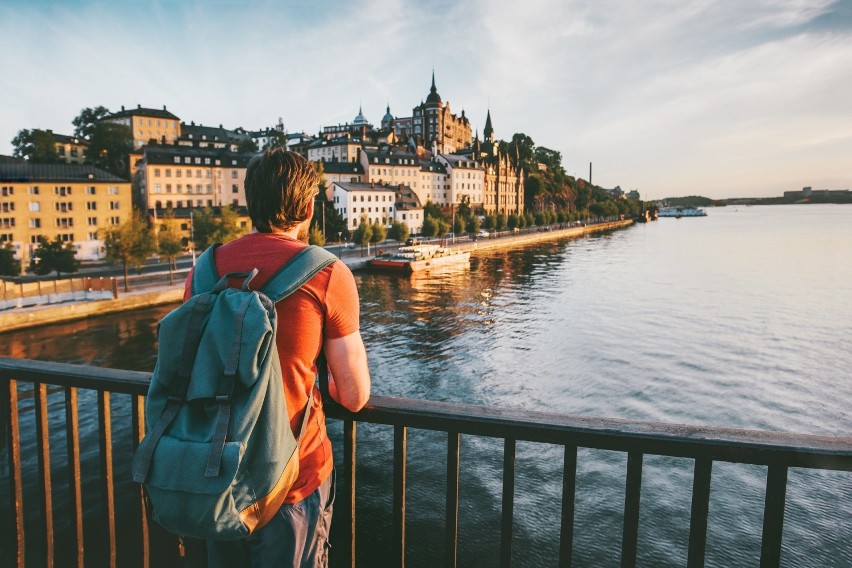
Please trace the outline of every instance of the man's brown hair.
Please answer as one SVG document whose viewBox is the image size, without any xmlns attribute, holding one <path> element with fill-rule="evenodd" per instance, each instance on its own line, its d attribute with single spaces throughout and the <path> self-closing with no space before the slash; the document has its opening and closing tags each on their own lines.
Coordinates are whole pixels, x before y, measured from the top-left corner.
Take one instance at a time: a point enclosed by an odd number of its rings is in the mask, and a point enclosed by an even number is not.
<svg viewBox="0 0 852 568">
<path fill-rule="evenodd" d="M 276 230 L 289 230 L 307 218 L 309 207 L 318 190 L 318 176 L 310 162 L 300 155 L 279 147 L 268 149 L 251 159 L 246 170 L 245 189 L 248 213 L 257 231 L 267 233 Z"/>
</svg>

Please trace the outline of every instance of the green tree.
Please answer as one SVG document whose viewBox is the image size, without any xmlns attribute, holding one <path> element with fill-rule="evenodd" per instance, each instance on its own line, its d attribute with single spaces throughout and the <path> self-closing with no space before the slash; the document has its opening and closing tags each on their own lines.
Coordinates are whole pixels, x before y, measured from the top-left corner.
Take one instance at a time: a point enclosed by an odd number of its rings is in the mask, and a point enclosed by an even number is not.
<svg viewBox="0 0 852 568">
<path fill-rule="evenodd" d="M 33 254 L 31 269 L 36 275 L 47 275 L 54 271 L 57 271 L 57 279 L 63 273 L 72 273 L 77 272 L 79 265 L 79 261 L 75 258 L 76 250 L 72 242 L 62 242 L 59 237 L 55 237 L 52 241 L 48 241 L 45 237 L 38 236 L 38 245 Z"/>
<path fill-rule="evenodd" d="M 496 231 L 501 231 L 505 229 L 507 225 L 507 218 L 505 213 L 501 213 L 496 216 L 495 227 Z"/>
<path fill-rule="evenodd" d="M 507 225 L 510 230 L 512 230 L 516 228 L 520 228 L 519 221 L 520 223 L 520 219 L 518 215 L 514 213 L 510 213 L 507 220 Z"/>
<path fill-rule="evenodd" d="M 173 284 L 173 271 L 176 259 L 183 249 L 182 238 L 175 221 L 174 211 L 168 207 L 163 217 L 163 223 L 161 224 L 157 233 L 157 246 L 160 257 L 168 263 L 169 275 L 169 285 Z"/>
<path fill-rule="evenodd" d="M 468 219 L 466 228 L 469 233 L 473 234 L 477 233 L 480 229 L 480 225 L 481 225 L 479 217 L 476 215 L 471 215 Z"/>
<path fill-rule="evenodd" d="M 203 250 L 215 243 L 225 243 L 238 237 L 243 233 L 238 224 L 239 218 L 238 214 L 229 204 L 215 210 L 208 206 L 198 210 L 193 210 L 192 215 L 194 245 Z"/>
<path fill-rule="evenodd" d="M 259 149 L 256 143 L 252 138 L 246 137 L 240 141 L 237 147 L 237 152 L 242 153 L 258 153 Z"/>
<path fill-rule="evenodd" d="M 71 121 L 75 128 L 74 132 L 75 136 L 91 139 L 94 133 L 96 125 L 107 116 L 111 114 L 107 108 L 102 106 L 98 106 L 93 108 L 83 108 L 77 116 Z"/>
<path fill-rule="evenodd" d="M 438 205 L 431 201 L 427 201 L 427 203 L 424 207 L 424 217 L 429 216 L 436 220 L 445 220 L 441 209 Z"/>
<path fill-rule="evenodd" d="M 438 235 L 438 220 L 430 215 L 426 215 L 424 218 L 424 222 L 422 230 L 422 235 L 425 237 L 429 237 Z"/>
<path fill-rule="evenodd" d="M 312 223 L 310 232 L 309 233 L 309 244 L 320 246 L 324 246 L 326 243 L 325 237 L 322 232 L 321 228 L 316 223 Z"/>
<path fill-rule="evenodd" d="M 15 258 L 15 250 L 10 242 L 6 242 L 4 246 L 0 250 L 0 276 L 17 276 L 21 274 L 21 261 Z"/>
<path fill-rule="evenodd" d="M 377 220 L 373 223 L 372 230 L 372 235 L 370 241 L 376 243 L 384 241 L 387 237 L 387 231 L 386 227 Z"/>
<path fill-rule="evenodd" d="M 492 230 L 496 229 L 497 220 L 497 216 L 494 214 L 489 214 L 485 216 L 484 227 L 485 229 Z"/>
<path fill-rule="evenodd" d="M 362 216 L 358 226 L 352 235 L 353 242 L 362 246 L 370 244 L 373 232 L 373 227 L 366 218 Z"/>
<path fill-rule="evenodd" d="M 535 217 L 533 213 L 529 211 L 528 211 L 524 214 L 525 218 L 525 226 L 530 227 L 534 226 L 535 224 Z"/>
<path fill-rule="evenodd" d="M 457 215 L 454 223 L 453 230 L 457 236 L 465 232 L 466 223 L 464 217 Z"/>
<path fill-rule="evenodd" d="M 127 126 L 110 122 L 99 122 L 94 125 L 86 160 L 87 162 L 112 174 L 125 179 L 129 178 L 129 168 L 128 155 L 133 150 L 131 129 Z"/>
<path fill-rule="evenodd" d="M 14 156 L 27 159 L 32 162 L 37 163 L 58 163 L 64 161 L 57 155 L 55 139 L 52 134 L 44 130 L 37 129 L 31 130 L 25 129 L 19 131 L 12 141 Z"/>
<path fill-rule="evenodd" d="M 267 132 L 267 140 L 263 146 L 263 150 L 274 147 L 281 147 L 286 148 L 287 144 L 287 134 L 283 131 L 276 129 L 272 129 Z"/>
<path fill-rule="evenodd" d="M 147 221 L 140 212 L 134 210 L 130 217 L 123 223 L 115 227 L 111 227 L 103 230 L 103 237 L 107 260 L 113 264 L 122 263 L 124 271 L 124 290 L 128 292 L 128 273 L 130 265 L 140 269 L 146 259 L 157 252 L 157 246 Z"/>
<path fill-rule="evenodd" d="M 388 238 L 393 239 L 400 242 L 405 242 L 409 238 L 410 232 L 408 225 L 404 222 L 393 222 L 388 233 Z"/>
</svg>

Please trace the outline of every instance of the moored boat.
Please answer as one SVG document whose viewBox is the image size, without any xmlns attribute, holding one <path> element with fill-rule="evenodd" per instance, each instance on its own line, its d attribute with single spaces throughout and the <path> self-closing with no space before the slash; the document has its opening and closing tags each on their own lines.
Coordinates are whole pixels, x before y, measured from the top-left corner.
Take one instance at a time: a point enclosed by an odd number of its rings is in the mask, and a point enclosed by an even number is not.
<svg viewBox="0 0 852 568">
<path fill-rule="evenodd" d="M 664 207 L 659 212 L 659 217 L 673 217 L 677 218 L 686 217 L 698 217 L 707 216 L 707 213 L 703 209 L 696 207 Z"/>
<path fill-rule="evenodd" d="M 470 252 L 464 251 L 455 251 L 436 245 L 418 245 L 401 247 L 395 252 L 381 253 L 368 262 L 372 268 L 415 272 L 435 267 L 459 265 L 468 263 L 470 258 Z"/>
</svg>

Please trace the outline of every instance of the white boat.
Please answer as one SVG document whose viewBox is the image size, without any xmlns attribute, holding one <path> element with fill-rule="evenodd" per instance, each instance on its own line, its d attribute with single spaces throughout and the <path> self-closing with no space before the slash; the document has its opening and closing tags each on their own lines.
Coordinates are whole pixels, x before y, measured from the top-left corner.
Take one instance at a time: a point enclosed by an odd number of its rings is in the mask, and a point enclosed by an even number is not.
<svg viewBox="0 0 852 568">
<path fill-rule="evenodd" d="M 708 215 L 703 209 L 696 207 L 683 207 L 679 206 L 677 207 L 665 207 L 659 210 L 659 217 L 673 217 L 677 218 L 686 217 L 702 217 Z"/>
<path fill-rule="evenodd" d="M 453 251 L 448 248 L 435 245 L 417 245 L 413 246 L 401 247 L 396 252 L 381 253 L 369 261 L 371 267 L 380 269 L 399 270 L 414 272 L 440 266 L 448 266 L 466 264 L 470 258 L 470 252 Z"/>
</svg>

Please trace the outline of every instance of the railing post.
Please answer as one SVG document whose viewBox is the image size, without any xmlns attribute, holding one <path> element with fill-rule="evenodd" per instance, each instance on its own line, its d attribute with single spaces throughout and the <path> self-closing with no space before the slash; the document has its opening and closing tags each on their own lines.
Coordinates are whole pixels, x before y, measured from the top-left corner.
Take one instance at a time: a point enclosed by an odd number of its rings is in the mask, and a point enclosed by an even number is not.
<svg viewBox="0 0 852 568">
<path fill-rule="evenodd" d="M 17 382 L 13 380 L 8 380 L 4 398 L 8 402 L 7 423 L 11 507 L 15 518 L 15 564 L 20 568 L 25 567 L 25 547 L 24 514 L 22 482 L 20 436 L 18 406 Z"/>
<path fill-rule="evenodd" d="M 449 568 L 455 568 L 457 564 L 458 540 L 458 522 L 460 445 L 461 435 L 457 432 L 448 432 L 447 472 L 446 508 L 445 521 L 446 525 L 445 532 L 445 565 Z"/>
<path fill-rule="evenodd" d="M 49 428 L 47 408 L 47 386 L 43 383 L 34 383 L 35 397 L 37 452 L 37 459 L 40 482 L 39 487 L 42 504 L 42 510 L 45 534 L 45 561 L 48 568 L 52 568 L 54 564 L 54 540 L 52 498 L 49 434 Z"/>
<path fill-rule="evenodd" d="M 703 568 L 705 557 L 707 522 L 709 510 L 709 503 L 712 467 L 712 460 L 705 458 L 696 458 L 695 462 L 691 514 L 687 568 Z"/>
<path fill-rule="evenodd" d="M 344 420 L 344 477 L 345 489 L 344 494 L 345 498 L 342 504 L 344 514 L 343 518 L 347 520 L 343 553 L 345 561 L 343 565 L 355 568 L 356 564 L 356 464 L 356 422 L 352 420 Z"/>
<path fill-rule="evenodd" d="M 788 470 L 787 466 L 771 464 L 768 469 L 763 527 L 760 568 L 777 568 L 780 564 L 787 479 Z"/>
<path fill-rule="evenodd" d="M 576 485 L 577 446 L 565 446 L 564 451 L 561 525 L 560 546 L 560 558 L 559 567 L 571 567 L 572 557 Z"/>
<path fill-rule="evenodd" d="M 516 440 L 507 437 L 504 442 L 503 487 L 502 502 L 500 564 L 501 568 L 507 568 L 511 565 L 513 520 L 513 506 L 515 479 L 515 464 Z"/>
<path fill-rule="evenodd" d="M 116 534 L 114 512 L 114 502 L 113 479 L 111 424 L 111 416 L 110 395 L 109 391 L 98 390 L 98 409 L 100 430 L 99 434 L 100 464 L 105 516 L 108 540 L 109 568 L 116 568 L 117 557 L 116 550 Z"/>
<path fill-rule="evenodd" d="M 71 526 L 74 533 L 78 568 L 83 568 L 84 562 L 83 507 L 82 503 L 79 430 L 78 393 L 76 387 L 65 387 L 66 436 L 67 442 L 68 470 L 70 509 L 72 520 Z"/>
<path fill-rule="evenodd" d="M 631 451 L 628 453 L 627 476 L 625 498 L 624 518 L 621 567 L 630 568 L 636 567 L 641 485 L 643 454 L 639 452 Z"/>
<path fill-rule="evenodd" d="M 405 501 L 406 493 L 406 434 L 407 430 L 405 426 L 394 426 L 394 485 L 393 489 L 394 511 L 394 565 L 403 568 L 405 564 L 405 515 L 406 505 Z"/>
<path fill-rule="evenodd" d="M 140 484 L 137 492 L 139 492 L 141 541 L 141 562 L 142 568 L 148 568 L 150 564 L 149 535 L 147 505 L 143 488 Z M 144 398 L 137 395 L 132 395 L 131 399 L 132 405 L 131 411 L 132 417 L 132 440 L 134 451 L 135 452 L 145 435 Z"/>
</svg>

